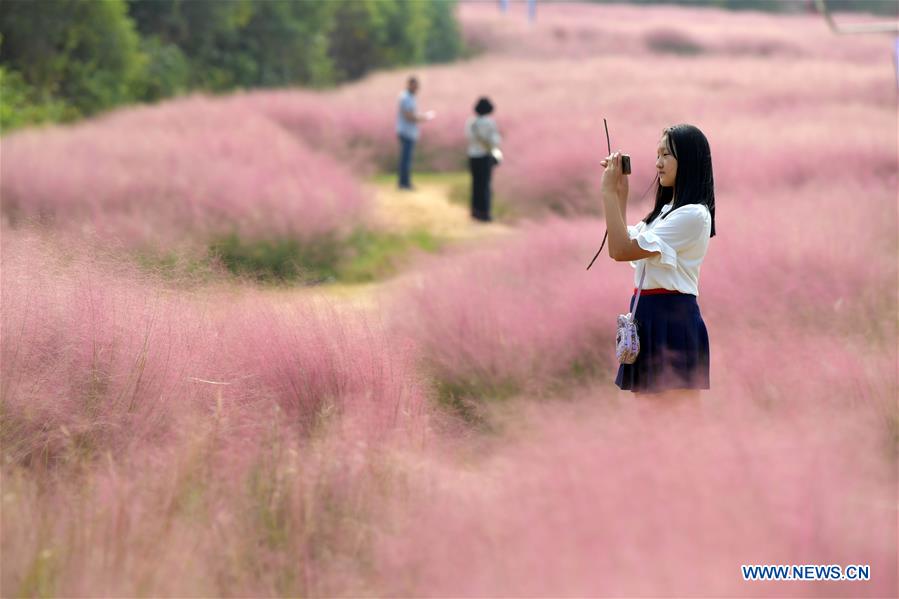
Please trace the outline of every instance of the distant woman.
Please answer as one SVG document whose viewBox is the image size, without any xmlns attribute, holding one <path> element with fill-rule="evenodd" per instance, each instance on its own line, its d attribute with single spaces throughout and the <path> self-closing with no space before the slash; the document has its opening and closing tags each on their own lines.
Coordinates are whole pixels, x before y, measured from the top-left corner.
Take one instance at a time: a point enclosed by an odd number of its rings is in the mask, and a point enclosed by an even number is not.
<svg viewBox="0 0 899 599">
<path fill-rule="evenodd" d="M 700 389 L 710 389 L 709 364 L 710 355 L 708 333 L 697 302 L 700 267 L 705 257 L 710 240 L 715 234 L 715 204 L 712 165 L 709 143 L 703 133 L 694 126 L 682 124 L 664 129 L 657 148 L 658 187 L 654 207 L 636 226 L 626 227 L 628 192 L 628 178 L 621 173 L 621 152 L 615 152 L 600 163 L 604 168 L 601 189 L 608 230 L 609 256 L 616 261 L 629 261 L 635 268 L 635 287 L 631 302 L 632 309 L 641 278 L 645 276 L 635 318 L 638 328 L 640 351 L 634 363 L 620 365 L 616 379 L 618 388 L 639 393 L 671 391 L 678 395 L 698 398 Z"/>
<path fill-rule="evenodd" d="M 475 116 L 469 118 L 466 124 L 466 134 L 468 141 L 468 148 L 469 166 L 471 174 L 471 216 L 478 221 L 488 222 L 492 219 L 491 214 L 491 179 L 492 169 L 497 163 L 492 151 L 499 148 L 501 139 L 495 120 L 489 116 L 495 108 L 488 98 L 482 96 L 477 102 L 474 108 Z"/>
</svg>

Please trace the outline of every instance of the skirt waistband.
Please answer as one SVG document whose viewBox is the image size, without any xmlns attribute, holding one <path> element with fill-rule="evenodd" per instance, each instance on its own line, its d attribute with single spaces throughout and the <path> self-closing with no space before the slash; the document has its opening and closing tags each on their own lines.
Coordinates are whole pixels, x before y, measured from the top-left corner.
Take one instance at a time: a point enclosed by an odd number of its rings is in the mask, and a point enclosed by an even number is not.
<svg viewBox="0 0 899 599">
<path fill-rule="evenodd" d="M 643 289 L 640 295 L 648 295 L 671 294 L 678 294 L 685 295 L 681 292 L 676 290 L 672 290 L 661 288 L 655 288 L 653 289 Z M 638 289 L 634 287 L 633 294 L 636 295 Z"/>
</svg>

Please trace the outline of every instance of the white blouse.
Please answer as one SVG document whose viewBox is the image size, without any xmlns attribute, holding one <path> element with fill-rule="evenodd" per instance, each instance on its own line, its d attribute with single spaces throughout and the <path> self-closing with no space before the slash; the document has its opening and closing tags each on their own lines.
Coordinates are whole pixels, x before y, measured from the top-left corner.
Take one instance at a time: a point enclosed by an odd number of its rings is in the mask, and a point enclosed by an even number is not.
<svg viewBox="0 0 899 599">
<path fill-rule="evenodd" d="M 697 296 L 700 267 L 708 248 L 711 229 L 711 215 L 707 207 L 701 204 L 688 204 L 677 209 L 664 219 L 661 217 L 671 210 L 672 204 L 663 205 L 660 215 L 648 226 L 642 222 L 628 228 L 629 237 L 636 240 L 641 249 L 660 253 L 655 256 L 630 263 L 635 269 L 634 287 L 638 287 L 644 267 L 646 272 L 643 289 L 663 288 Z"/>
<path fill-rule="evenodd" d="M 496 122 L 491 117 L 483 116 L 472 117 L 467 120 L 465 127 L 465 132 L 468 143 L 467 153 L 469 157 L 476 158 L 486 156 L 493 147 L 499 147 L 501 143 L 501 137 Z"/>
</svg>

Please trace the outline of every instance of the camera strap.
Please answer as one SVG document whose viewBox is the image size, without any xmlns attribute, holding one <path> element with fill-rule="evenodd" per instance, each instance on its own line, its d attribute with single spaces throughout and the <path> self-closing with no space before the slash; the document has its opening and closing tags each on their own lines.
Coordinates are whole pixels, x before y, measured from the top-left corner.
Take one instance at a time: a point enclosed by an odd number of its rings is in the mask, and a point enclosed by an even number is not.
<svg viewBox="0 0 899 599">
<path fill-rule="evenodd" d="M 596 253 L 593 258 L 588 265 L 586 270 L 590 269 L 600 254 L 606 242 L 608 234 L 608 230 L 606 230 L 604 234 L 603 240 L 599 249 Z M 611 155 L 611 149 L 610 138 L 608 132 L 607 119 L 603 118 L 605 133 L 609 155 Z M 642 202 L 642 200 L 648 192 L 655 180 L 654 180 L 643 194 L 640 199 Z"/>
<path fill-rule="evenodd" d="M 590 262 L 586 270 L 590 269 L 600 254 L 605 244 L 608 235 L 608 231 L 606 229 L 603 239 L 602 243 L 599 249 Z"/>
<path fill-rule="evenodd" d="M 599 249 L 590 262 L 586 270 L 590 269 L 600 254 L 606 242 L 608 234 L 608 230 L 606 230 L 604 234 L 603 240 Z M 603 118 L 604 129 L 607 142 L 608 154 L 611 155 L 611 148 L 610 139 L 608 131 L 607 120 Z"/>
</svg>

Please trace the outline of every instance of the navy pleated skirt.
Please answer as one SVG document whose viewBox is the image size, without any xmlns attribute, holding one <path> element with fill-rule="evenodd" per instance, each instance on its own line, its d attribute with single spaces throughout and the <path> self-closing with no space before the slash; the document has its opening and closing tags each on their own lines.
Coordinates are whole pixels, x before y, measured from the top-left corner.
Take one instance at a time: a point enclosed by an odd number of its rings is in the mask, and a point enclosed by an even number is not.
<svg viewBox="0 0 899 599">
<path fill-rule="evenodd" d="M 636 316 L 640 346 L 640 351 L 634 364 L 620 364 L 615 383 L 619 388 L 636 392 L 658 392 L 675 389 L 709 389 L 709 343 L 707 330 L 701 315 L 696 296 L 687 294 L 663 294 L 647 295 L 643 294 L 640 298 Z M 630 304 L 632 310 L 635 297 L 632 296 Z"/>
</svg>

